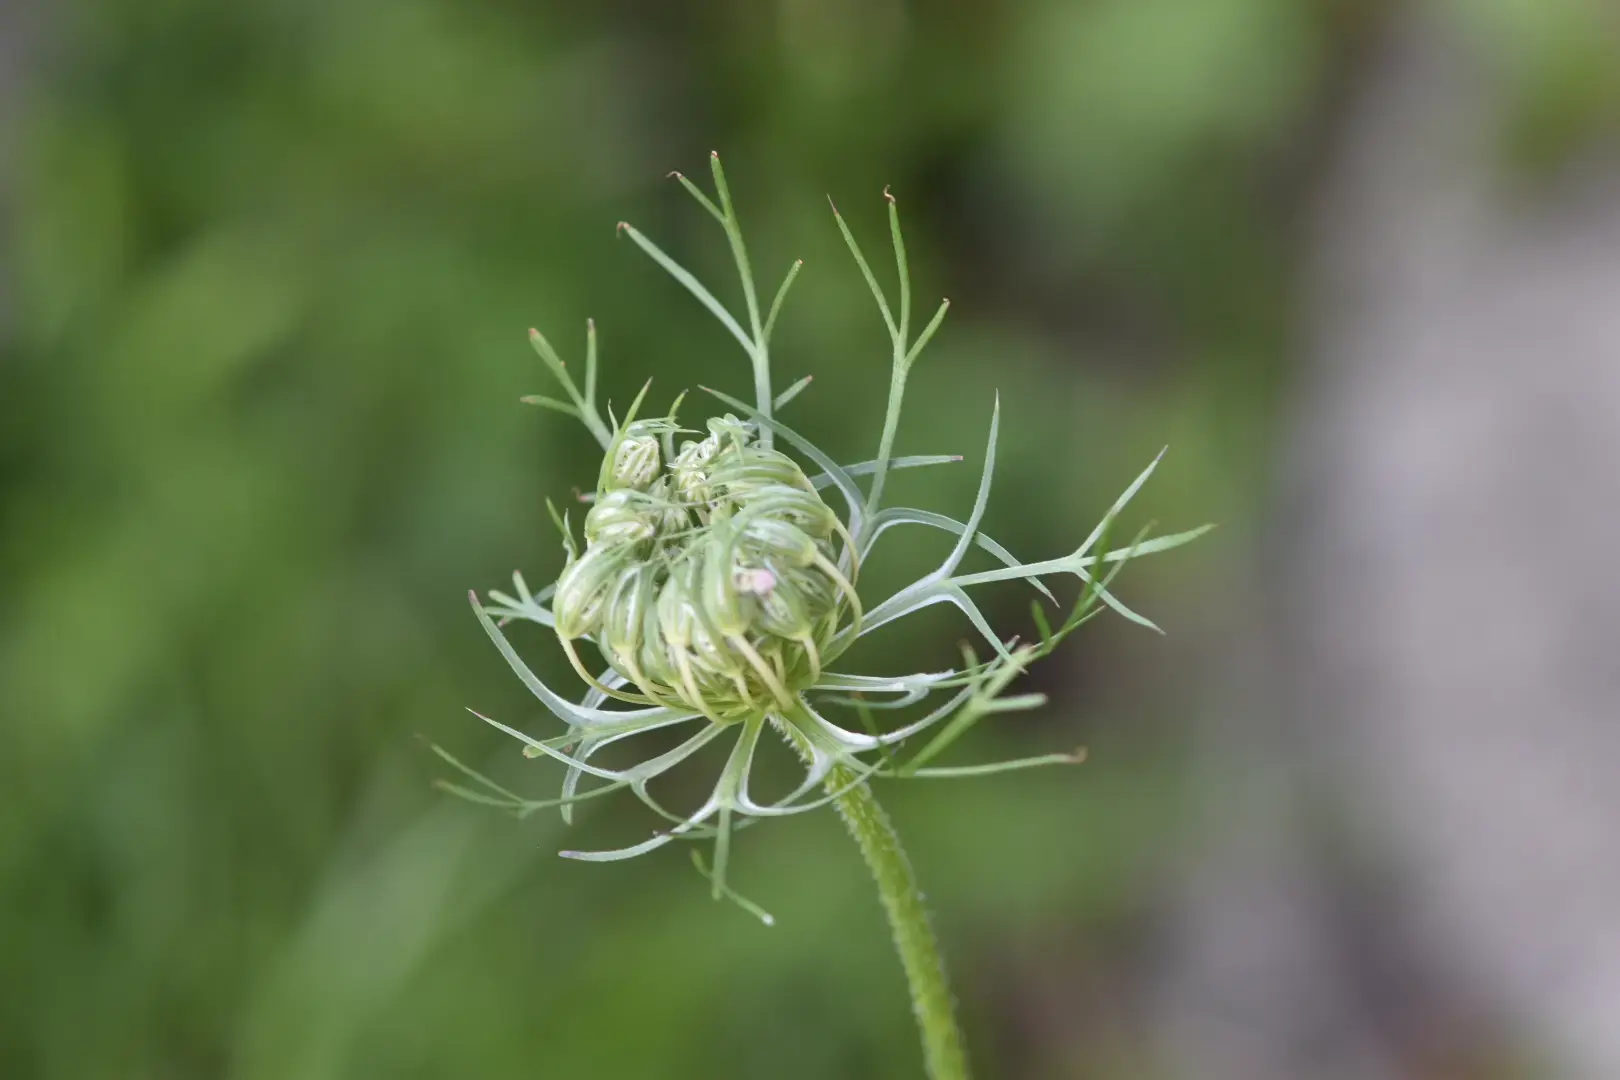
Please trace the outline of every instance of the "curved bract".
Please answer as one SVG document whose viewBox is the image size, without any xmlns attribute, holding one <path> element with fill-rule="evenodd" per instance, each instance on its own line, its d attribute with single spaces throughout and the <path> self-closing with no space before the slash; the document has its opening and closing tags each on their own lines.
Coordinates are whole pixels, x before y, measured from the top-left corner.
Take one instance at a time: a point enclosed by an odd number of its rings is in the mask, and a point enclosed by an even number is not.
<svg viewBox="0 0 1620 1080">
<path fill-rule="evenodd" d="M 1105 608 L 1152 627 L 1110 591 L 1114 578 L 1130 558 L 1180 547 L 1209 527 L 1111 546 L 1116 520 L 1159 462 L 1150 463 L 1071 554 L 1024 563 L 980 528 L 992 487 L 1000 409 L 994 402 L 977 498 L 964 520 L 921 509 L 882 505 L 888 471 L 960 461 L 955 455 L 894 456 L 907 377 L 949 308 L 946 301 L 914 337 L 905 249 L 893 198 L 887 208 L 899 281 L 898 305 L 892 306 L 840 215 L 834 219 L 879 307 L 893 347 L 888 407 L 875 459 L 843 467 L 775 415 L 809 380 L 773 396 L 768 348 L 777 315 L 801 264 L 793 264 L 767 311 L 763 311 L 718 157 L 711 158 L 718 202 L 684 177 L 677 178 L 723 227 L 739 269 L 746 310 L 740 319 L 642 233 L 625 223 L 619 229 L 710 310 L 742 345 L 753 371 L 753 403 L 709 389 L 722 411 L 697 431 L 680 427 L 675 404 L 665 417 L 637 419 L 646 388 L 622 421 L 605 422 L 597 408 L 595 328 L 588 329 L 584 387 L 579 387 L 545 336 L 531 330 L 531 342 L 567 397 L 526 399 L 578 418 L 603 447 L 603 460 L 579 545 L 565 516 L 555 515 L 568 558 L 554 585 L 534 593 L 517 573 L 513 592 L 471 598 L 479 620 L 513 670 L 564 729 L 543 738 L 482 718 L 525 743 L 525 754 L 553 758 L 567 768 L 560 798 L 530 801 L 439 753 L 480 786 L 443 785 L 457 794 L 524 814 L 555 805 L 567 818 L 574 803 L 625 788 L 670 824 L 664 831 L 622 850 L 562 853 L 593 862 L 633 857 L 682 839 L 713 842 L 712 889 L 768 919 L 724 884 L 732 830 L 754 821 L 816 809 L 842 797 L 873 778 L 956 777 L 1080 760 L 1078 752 L 980 765 L 929 764 L 985 716 L 1042 705 L 1041 695 L 1004 693 L 1019 674 Z M 987 661 L 966 646 L 959 668 L 889 677 L 839 673 L 833 666 L 860 639 L 894 621 L 939 602 L 957 606 L 989 647 Z M 933 527 L 955 538 L 942 564 L 892 595 L 864 603 L 857 590 L 861 562 L 897 526 Z M 1060 621 L 1033 604 L 1039 639 L 1019 644 L 996 634 L 968 590 L 1001 581 L 1024 580 L 1055 604 L 1050 584 L 1067 575 L 1077 580 L 1078 597 Z M 515 619 L 551 628 L 587 689 L 579 699 L 552 690 L 526 665 L 501 628 Z M 706 799 L 690 813 L 671 812 L 649 793 L 649 784 L 716 740 L 729 740 L 730 752 Z M 786 738 L 806 764 L 802 783 L 781 799 L 761 802 L 750 790 L 750 771 L 766 727 Z M 601 747 L 673 725 L 692 728 L 685 740 L 628 768 L 605 768 L 591 760 Z M 914 708 L 922 714 L 883 732 L 872 720 L 880 711 Z M 961 566 L 975 548 L 993 558 L 996 568 L 969 572 Z M 840 511 L 820 497 L 824 488 L 837 488 Z M 861 731 L 829 717 L 852 712 Z"/>
</svg>

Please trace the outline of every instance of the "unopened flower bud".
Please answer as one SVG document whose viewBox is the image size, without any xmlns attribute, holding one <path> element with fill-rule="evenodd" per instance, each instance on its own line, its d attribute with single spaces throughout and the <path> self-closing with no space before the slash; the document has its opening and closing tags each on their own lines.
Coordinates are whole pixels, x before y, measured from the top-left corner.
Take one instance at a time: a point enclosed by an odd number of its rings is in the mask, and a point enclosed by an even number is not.
<svg viewBox="0 0 1620 1080">
<path fill-rule="evenodd" d="M 556 630 L 560 636 L 571 639 L 593 635 L 600 629 L 608 594 L 619 571 L 635 557 L 624 548 L 590 547 L 578 558 L 571 561 L 559 577 L 552 607 Z"/>
<path fill-rule="evenodd" d="M 702 504 L 710 501 L 709 466 L 719 450 L 719 441 L 717 437 L 712 436 L 701 441 L 685 441 L 671 466 L 671 473 L 676 493 L 685 501 L 695 504 Z"/>
<path fill-rule="evenodd" d="M 615 442 L 605 468 L 600 487 L 604 490 L 629 489 L 644 491 L 660 476 L 662 466 L 660 443 L 657 432 L 663 425 L 661 421 L 638 421 L 629 425 Z"/>
<path fill-rule="evenodd" d="M 633 489 L 620 489 L 601 494 L 584 519 L 584 533 L 588 544 L 607 546 L 635 545 L 651 539 L 657 529 L 646 513 L 645 497 Z"/>
</svg>

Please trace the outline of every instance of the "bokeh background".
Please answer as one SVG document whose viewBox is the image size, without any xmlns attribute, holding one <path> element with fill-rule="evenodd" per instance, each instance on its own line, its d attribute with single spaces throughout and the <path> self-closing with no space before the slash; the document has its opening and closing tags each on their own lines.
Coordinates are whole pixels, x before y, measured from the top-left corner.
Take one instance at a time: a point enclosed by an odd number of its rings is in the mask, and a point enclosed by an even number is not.
<svg viewBox="0 0 1620 1080">
<path fill-rule="evenodd" d="M 827 195 L 880 253 L 885 184 L 900 198 L 921 305 L 948 294 L 953 311 L 915 375 L 902 451 L 966 453 L 967 465 L 900 477 L 907 499 L 947 511 L 968 505 L 994 391 L 1007 411 L 989 531 L 1027 558 L 1065 551 L 1164 442 L 1171 451 L 1130 521 L 1224 526 L 1195 547 L 1133 566 L 1120 590 L 1172 634 L 1099 620 L 1030 680 L 1055 703 L 973 737 L 965 758 L 1089 745 L 1085 767 L 881 792 L 911 846 L 952 965 L 979 1071 L 987 1077 L 1467 1080 L 1620 1076 L 1619 606 L 1613 578 L 1620 443 L 1619 13 L 1603 0 L 1103 0 L 520 3 L 515 0 L 2 0 L 0 26 L 0 1075 L 9 1078 L 902 1077 L 920 1072 L 903 986 L 861 861 L 830 813 L 777 822 L 739 837 L 735 884 L 777 915 L 771 930 L 709 897 L 681 850 L 605 867 L 558 861 L 558 848 L 627 842 L 649 826 L 629 801 L 520 822 L 439 796 L 431 740 L 539 795 L 558 779 L 462 710 L 544 724 L 466 609 L 465 590 L 554 574 L 561 557 L 543 505 L 595 476 L 584 431 L 516 399 L 549 387 L 524 333 L 533 324 L 578 358 L 587 316 L 601 328 L 604 392 L 622 402 L 641 384 L 748 386 L 743 357 L 705 312 L 613 230 L 629 219 L 732 297 L 721 236 L 665 174 L 722 151 L 762 279 L 807 260 L 778 331 L 778 381 L 814 373 L 794 420 L 847 461 L 872 456 L 888 369 L 882 326 L 832 224 Z M 876 668 L 948 663 L 962 630 L 942 615 L 886 637 Z M 1008 628 L 1028 627 L 1027 592 L 985 599 Z M 539 636 L 519 642 L 546 675 L 565 669 Z M 883 572 L 921 569 L 932 549 L 918 541 Z"/>
</svg>

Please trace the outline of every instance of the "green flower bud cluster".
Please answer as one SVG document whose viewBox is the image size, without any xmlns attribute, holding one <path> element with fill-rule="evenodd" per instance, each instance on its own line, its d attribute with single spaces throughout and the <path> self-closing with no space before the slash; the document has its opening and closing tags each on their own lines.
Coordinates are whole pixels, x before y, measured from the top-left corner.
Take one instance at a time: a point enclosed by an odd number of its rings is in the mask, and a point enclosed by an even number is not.
<svg viewBox="0 0 1620 1080">
<path fill-rule="evenodd" d="M 673 420 L 638 420 L 624 425 L 605 453 L 594 504 L 584 520 L 585 550 L 572 554 L 558 581 L 552 608 L 556 632 L 582 676 L 604 693 L 626 700 L 678 706 L 725 722 L 792 701 L 794 693 L 820 678 L 823 655 L 847 613 L 859 620 L 860 605 L 851 581 L 855 573 L 854 543 L 793 458 L 756 442 L 754 425 L 729 414 L 708 421 L 708 438 L 686 442 L 672 455 Z M 581 638 L 595 642 L 611 669 L 640 694 L 609 686 L 586 673 L 572 643 Z"/>
<path fill-rule="evenodd" d="M 774 391 L 769 352 L 778 312 L 803 263 L 794 262 L 768 305 L 761 303 L 718 157 L 710 157 L 718 202 L 684 177 L 676 178 L 727 233 L 742 288 L 741 317 L 631 224 L 619 230 L 694 296 L 742 346 L 753 372 L 753 403 L 705 387 L 707 394 L 731 410 L 679 445 L 676 416 L 638 420 L 639 396 L 622 421 L 598 410 L 596 327 L 588 321 L 581 382 L 539 330 L 529 340 L 564 396 L 530 395 L 523 400 L 579 420 L 604 451 L 581 549 L 561 516 L 567 563 L 555 583 L 532 593 L 520 573 L 513 574 L 513 595 L 490 589 L 487 602 L 469 597 L 482 626 L 515 674 L 566 731 L 538 738 L 486 716 L 482 719 L 566 768 L 558 799 L 526 799 L 440 752 L 478 787 L 444 786 L 473 801 L 505 807 L 520 815 L 555 806 L 567 821 L 577 803 L 622 789 L 669 823 L 651 837 L 618 849 L 562 853 L 590 862 L 632 858 L 679 841 L 713 841 L 712 895 L 730 897 L 770 921 L 725 883 L 732 832 L 741 824 L 837 804 L 871 862 L 889 848 L 885 820 L 866 789 L 868 780 L 964 777 L 1080 761 L 1081 753 L 1060 752 L 982 764 L 937 764 L 935 760 L 987 717 L 1038 707 L 1043 696 L 1005 692 L 1026 668 L 1103 610 L 1154 628 L 1111 590 L 1126 561 L 1186 545 L 1208 527 L 1110 546 L 1116 520 L 1158 465 L 1156 457 L 1119 496 L 1090 534 L 1068 553 L 1026 563 L 983 531 L 996 459 L 1000 406 L 993 404 L 977 493 L 965 519 L 886 501 L 893 471 L 959 462 L 960 455 L 894 454 L 908 377 L 950 307 L 944 300 L 920 330 L 913 320 L 908 265 L 895 200 L 886 198 L 899 292 L 892 303 L 840 214 L 833 219 L 877 304 L 893 348 L 888 401 L 874 459 L 842 464 L 780 418 L 811 379 Z M 990 651 L 984 659 L 965 643 L 959 667 L 892 676 L 847 671 L 846 654 L 867 635 L 935 604 L 957 608 Z M 864 608 L 855 588 L 859 567 L 896 528 L 939 530 L 953 541 L 939 565 Z M 1026 582 L 1047 605 L 1059 602 L 1047 582 L 1074 579 L 1079 595 L 1059 622 L 1038 602 L 1030 612 L 1038 634 L 1019 643 L 998 633 L 970 593 L 997 583 Z M 552 689 L 528 666 L 502 628 L 515 619 L 553 629 L 574 669 L 590 688 L 578 700 Z M 716 742 L 730 743 L 724 764 L 698 806 L 677 814 L 651 793 L 648 785 Z M 749 785 L 765 731 L 781 733 L 805 765 L 802 782 L 785 796 L 761 803 Z M 603 747 L 647 732 L 690 725 L 688 738 L 621 769 L 594 759 Z M 897 856 L 875 871 L 883 888 L 900 889 L 910 873 Z M 892 919 L 920 911 L 920 900 L 885 894 Z M 583 638 L 600 652 L 607 670 L 588 671 L 576 644 Z M 895 923 L 903 951 L 918 940 L 916 926 Z M 840 519 L 817 492 L 834 489 L 846 511 Z M 812 480 L 782 448 L 789 447 L 818 470 Z M 839 713 L 853 714 L 862 731 L 838 723 Z M 965 565 L 969 557 L 992 562 L 983 570 Z M 924 958 L 907 971 L 939 966 Z M 949 1001 L 942 987 L 928 1001 Z M 916 705 L 921 716 L 896 716 Z"/>
</svg>

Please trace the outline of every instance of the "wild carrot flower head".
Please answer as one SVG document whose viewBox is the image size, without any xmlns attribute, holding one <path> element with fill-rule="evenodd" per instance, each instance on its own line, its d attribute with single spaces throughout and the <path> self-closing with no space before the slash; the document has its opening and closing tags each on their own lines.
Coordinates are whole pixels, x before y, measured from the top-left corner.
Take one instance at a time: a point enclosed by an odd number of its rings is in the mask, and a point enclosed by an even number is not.
<svg viewBox="0 0 1620 1080">
<path fill-rule="evenodd" d="M 853 538 L 793 459 L 757 442 L 753 424 L 729 414 L 708 421 L 706 439 L 684 441 L 678 452 L 665 455 L 662 443 L 680 431 L 672 420 L 626 423 L 607 451 L 596 498 L 584 521 L 585 549 L 570 552 L 550 605 L 559 640 L 584 681 L 608 697 L 697 712 L 720 724 L 742 720 L 751 714 L 791 708 L 794 694 L 821 679 L 823 652 L 832 646 L 843 621 L 859 619 L 860 600 L 853 584 L 857 563 Z M 601 683 L 583 665 L 574 644 L 579 638 L 593 642 L 624 690 Z"/>
<path fill-rule="evenodd" d="M 646 386 L 621 421 L 597 411 L 595 326 L 588 327 L 583 387 L 577 384 L 546 337 L 531 330 L 530 341 L 567 396 L 524 399 L 579 419 L 600 444 L 604 455 L 579 543 L 566 516 L 555 514 L 567 559 L 555 583 L 533 593 L 517 572 L 512 593 L 471 594 L 473 610 L 507 663 L 565 730 L 545 738 L 481 717 L 525 744 L 525 755 L 551 757 L 566 767 L 560 798 L 538 801 L 518 796 L 438 751 L 477 785 L 442 784 L 456 794 L 523 814 L 558 806 L 567 821 L 576 802 L 626 788 L 667 822 L 652 838 L 617 850 L 562 853 L 596 862 L 633 857 L 684 839 L 713 842 L 712 871 L 693 853 L 718 896 L 729 896 L 770 920 L 724 884 L 730 835 L 741 823 L 813 810 L 870 779 L 961 777 L 1079 760 L 1079 753 L 1058 753 L 998 763 L 943 766 L 930 764 L 977 722 L 995 713 L 1036 708 L 1043 696 L 1004 694 L 1017 675 L 1105 607 L 1152 628 L 1109 589 L 1127 560 L 1186 544 L 1209 527 L 1109 547 L 1113 523 L 1158 464 L 1150 462 L 1075 550 L 1055 558 L 1023 563 L 979 527 L 991 494 L 1000 404 L 994 403 L 978 492 L 967 519 L 882 502 L 888 472 L 962 460 L 956 455 L 893 456 L 908 375 L 950 307 L 943 301 L 919 333 L 913 334 L 909 273 L 896 205 L 886 191 L 899 301 L 892 305 L 840 215 L 833 217 L 878 305 L 892 348 L 890 396 L 875 459 L 842 466 L 778 417 L 810 380 L 773 392 L 768 351 L 778 312 L 802 264 L 793 263 L 768 309 L 762 307 L 719 158 L 711 155 L 716 200 L 679 173 L 674 176 L 723 228 L 738 267 L 745 309 L 743 321 L 638 230 L 622 222 L 619 229 L 715 315 L 742 347 L 754 369 L 754 404 L 705 388 L 717 412 L 696 429 L 682 426 L 679 397 L 662 417 L 641 418 Z M 986 658 L 965 646 L 960 667 L 880 677 L 842 672 L 838 662 L 866 634 L 939 602 L 956 606 L 983 640 Z M 934 528 L 955 538 L 940 566 L 873 604 L 859 593 L 860 569 L 884 535 L 896 527 Z M 516 619 L 550 628 L 586 689 L 578 699 L 552 690 L 523 662 L 502 629 Z M 706 799 L 688 813 L 674 813 L 651 794 L 648 785 L 717 740 L 729 741 L 730 752 Z M 994 631 L 968 590 L 1002 581 L 1025 581 L 1041 595 L 1032 607 L 1040 639 L 1020 644 Z M 784 797 L 760 802 L 751 792 L 750 773 L 767 727 L 785 738 L 806 765 L 801 782 Z M 592 760 L 601 747 L 677 726 L 690 733 L 682 742 L 626 768 L 605 768 Z M 1045 579 L 1076 578 L 1079 596 L 1056 627 L 1041 603 L 1057 603 Z M 876 714 L 908 708 L 920 713 L 895 726 L 875 723 Z M 962 569 L 973 548 L 998 564 L 984 571 Z"/>
</svg>

